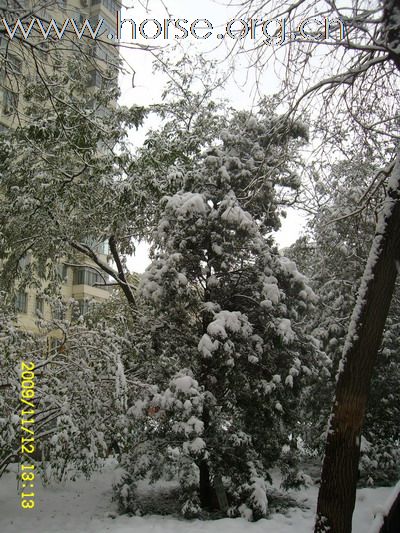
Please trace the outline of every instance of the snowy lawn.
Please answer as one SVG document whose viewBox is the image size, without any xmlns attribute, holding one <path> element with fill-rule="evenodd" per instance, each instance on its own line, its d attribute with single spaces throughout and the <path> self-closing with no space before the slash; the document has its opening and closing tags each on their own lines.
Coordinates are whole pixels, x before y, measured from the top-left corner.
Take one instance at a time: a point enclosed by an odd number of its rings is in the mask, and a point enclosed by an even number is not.
<svg viewBox="0 0 400 533">
<path fill-rule="evenodd" d="M 202 521 L 198 520 L 186 521 L 171 517 L 157 516 L 135 517 L 117 516 L 116 503 L 111 501 L 113 483 L 119 479 L 120 472 L 110 463 L 102 473 L 98 473 L 89 481 L 82 479 L 62 485 L 43 487 L 39 484 L 35 487 L 36 499 L 36 508 L 32 510 L 24 510 L 20 508 L 16 482 L 15 470 L 6 474 L 0 481 L 0 533 L 65 533 L 69 532 L 82 533 L 199 533 L 310 533 L 312 529 L 318 486 L 291 493 L 301 504 L 303 508 L 290 508 L 285 515 L 276 513 L 269 519 L 250 524 L 243 519 L 223 519 L 211 521 Z M 368 533 L 372 523 L 375 512 L 381 509 L 393 489 L 384 487 L 375 489 L 368 488 L 359 490 L 357 496 L 357 503 L 353 523 L 353 533 Z"/>
</svg>

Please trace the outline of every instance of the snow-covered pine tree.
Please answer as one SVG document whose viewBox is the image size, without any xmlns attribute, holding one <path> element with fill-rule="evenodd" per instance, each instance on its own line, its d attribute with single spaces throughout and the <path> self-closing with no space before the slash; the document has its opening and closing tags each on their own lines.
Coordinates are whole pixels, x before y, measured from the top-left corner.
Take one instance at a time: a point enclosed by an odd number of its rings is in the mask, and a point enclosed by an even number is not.
<svg viewBox="0 0 400 533">
<path fill-rule="evenodd" d="M 278 191 L 294 189 L 300 184 L 294 165 L 296 151 L 306 134 L 303 125 L 293 124 L 288 128 L 265 102 L 259 113 L 235 112 L 216 138 L 196 157 L 182 178 L 180 190 L 164 198 L 153 245 L 153 261 L 143 276 L 139 288 L 140 300 L 145 303 L 140 327 L 148 332 L 139 344 L 139 356 L 148 370 L 150 384 L 128 411 L 132 429 L 122 462 L 128 472 L 119 488 L 119 499 L 125 509 L 136 510 L 135 487 L 137 480 L 148 475 L 154 481 L 173 469 L 177 469 L 181 492 L 182 513 L 186 516 L 196 516 L 202 509 L 221 508 L 231 516 L 241 515 L 255 519 L 266 515 L 268 507 L 266 484 L 271 466 L 283 464 L 296 444 L 297 400 L 303 381 L 316 368 L 315 349 L 301 331 L 302 315 L 315 301 L 315 296 L 293 262 L 279 254 L 271 233 L 279 227 Z"/>
</svg>

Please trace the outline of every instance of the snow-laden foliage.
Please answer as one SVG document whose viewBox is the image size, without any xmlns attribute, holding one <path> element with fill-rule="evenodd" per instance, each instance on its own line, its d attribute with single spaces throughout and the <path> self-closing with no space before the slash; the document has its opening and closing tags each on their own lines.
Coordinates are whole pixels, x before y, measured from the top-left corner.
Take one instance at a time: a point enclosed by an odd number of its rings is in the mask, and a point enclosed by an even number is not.
<svg viewBox="0 0 400 533">
<path fill-rule="evenodd" d="M 24 98 L 20 100 L 25 119 L 15 128 L 0 133 L 0 169 L 1 183 L 0 206 L 0 257 L 2 264 L 0 281 L 9 287 L 17 274 L 20 284 L 40 285 L 41 280 L 55 281 L 56 261 L 67 256 L 76 264 L 76 250 L 92 258 L 98 253 L 96 247 L 113 236 L 120 253 L 132 250 L 130 235 L 135 233 L 134 184 L 126 184 L 125 175 L 130 159 L 127 143 L 128 127 L 138 126 L 143 116 L 143 108 L 133 107 L 129 109 L 117 106 L 116 101 L 119 93 L 115 81 L 104 82 L 100 89 L 90 88 L 90 64 L 72 57 L 63 68 L 49 72 L 46 78 L 21 79 L 21 88 Z M 18 263 L 30 250 L 32 260 L 24 280 Z M 57 97 L 50 98 L 44 112 L 43 96 L 49 83 Z M 100 262 L 99 267 L 109 273 L 106 264 Z"/>
<path fill-rule="evenodd" d="M 0 352 L 1 356 L 0 375 L 0 476 L 9 463 L 17 460 L 20 438 L 19 432 L 20 430 L 19 418 L 17 408 L 17 400 L 19 393 L 19 384 L 18 363 L 21 359 L 21 354 L 29 351 L 34 348 L 34 343 L 32 339 L 27 336 L 20 333 L 15 326 L 12 320 L 13 316 L 4 304 L 4 293 L 0 293 Z"/>
<path fill-rule="evenodd" d="M 21 361 L 35 364 L 34 428 L 36 449 L 33 458 L 40 468 L 44 481 L 54 478 L 61 480 L 67 475 L 77 476 L 82 472 L 87 476 L 100 465 L 103 458 L 107 456 L 114 439 L 116 423 L 126 410 L 126 387 L 124 366 L 121 358 L 125 348 L 125 340 L 104 320 L 90 326 L 81 320 L 71 324 L 68 320 L 48 322 L 39 320 L 41 335 L 25 334 L 15 326 L 15 318 L 3 300 L 0 311 L 0 406 L 1 410 L 0 427 L 0 476 L 9 463 L 19 461 L 21 436 L 20 413 L 27 406 L 20 402 L 21 382 Z"/>
<path fill-rule="evenodd" d="M 153 262 L 141 278 L 137 297 L 144 305 L 138 331 L 138 357 L 148 372 L 149 386 L 128 409 L 130 429 L 122 455 L 122 463 L 128 473 L 119 488 L 119 501 L 125 509 L 136 511 L 135 483 L 148 474 L 153 481 L 175 470 L 180 481 L 182 512 L 185 516 L 197 515 L 200 509 L 221 508 L 231 516 L 243 515 L 249 519 L 256 519 L 266 515 L 268 508 L 266 485 L 269 469 L 286 461 L 282 446 L 294 446 L 299 394 L 308 375 L 317 371 L 316 351 L 299 326 L 306 311 L 315 304 L 315 296 L 304 276 L 299 273 L 294 262 L 280 255 L 273 243 L 272 231 L 279 227 L 278 206 L 283 189 L 292 190 L 300 185 L 292 161 L 304 131 L 295 125 L 292 130 L 286 128 L 270 108 L 264 107 L 261 113 L 235 112 L 216 138 L 195 157 L 182 176 L 181 189 L 163 198 L 153 238 Z"/>
<path fill-rule="evenodd" d="M 218 137 L 221 129 L 227 126 L 227 110 L 225 105 L 221 103 L 216 104 L 210 97 L 215 89 L 223 83 L 223 74 L 214 62 L 206 60 L 201 57 L 183 55 L 176 63 L 166 54 L 161 54 L 161 62 L 155 62 L 155 69 L 165 75 L 168 81 L 162 96 L 162 102 L 149 107 L 149 111 L 155 114 L 158 120 L 162 120 L 161 126 L 148 132 L 142 147 L 138 149 L 137 156 L 130 164 L 131 187 L 136 191 L 143 235 L 147 234 L 150 240 L 162 210 L 161 198 L 167 195 L 172 195 L 181 189 L 189 171 L 207 146 Z"/>
</svg>

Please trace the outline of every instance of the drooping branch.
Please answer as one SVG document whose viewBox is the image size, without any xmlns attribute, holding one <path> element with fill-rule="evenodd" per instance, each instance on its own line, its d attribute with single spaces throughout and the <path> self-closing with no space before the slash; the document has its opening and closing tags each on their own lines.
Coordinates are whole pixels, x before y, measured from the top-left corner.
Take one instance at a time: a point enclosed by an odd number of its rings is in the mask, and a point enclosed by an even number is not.
<svg viewBox="0 0 400 533">
<path fill-rule="evenodd" d="M 119 260 L 121 270 L 117 272 L 106 262 L 100 259 L 99 257 L 88 245 L 74 241 L 70 241 L 69 244 L 76 250 L 90 258 L 102 271 L 109 275 L 114 279 L 125 295 L 130 306 L 135 307 L 136 305 L 136 301 L 129 283 L 127 281 L 121 264 Z M 110 249 L 114 259 L 119 257 L 118 252 L 115 257 L 110 244 Z"/>
<path fill-rule="evenodd" d="M 130 306 L 135 306 L 136 304 L 134 296 L 130 286 L 127 281 L 120 257 L 117 249 L 117 245 L 116 240 L 113 234 L 109 239 L 109 245 L 111 253 L 116 264 L 119 276 L 119 280 L 122 282 L 120 286 L 123 291 L 126 298 Z"/>
</svg>

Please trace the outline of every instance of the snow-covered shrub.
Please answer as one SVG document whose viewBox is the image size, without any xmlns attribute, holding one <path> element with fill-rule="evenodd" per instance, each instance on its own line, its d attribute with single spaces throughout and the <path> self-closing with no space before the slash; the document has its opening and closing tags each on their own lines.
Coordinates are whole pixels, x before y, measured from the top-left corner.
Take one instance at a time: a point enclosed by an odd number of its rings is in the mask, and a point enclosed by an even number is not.
<svg viewBox="0 0 400 533">
<path fill-rule="evenodd" d="M 83 322 L 72 324 L 66 320 L 53 322 L 39 321 L 41 335 L 23 333 L 15 324 L 16 319 L 8 307 L 0 307 L 0 351 L 1 355 L 0 376 L 0 404 L 3 412 L 0 421 L 0 476 L 9 463 L 18 461 L 21 435 L 20 424 L 20 382 L 21 360 L 35 363 L 35 421 L 34 425 L 36 450 L 33 457 L 46 482 L 52 479 L 62 480 L 67 475 L 75 477 L 82 473 L 89 476 L 94 469 L 98 468 L 106 456 L 121 415 L 125 413 L 124 373 L 120 357 L 123 341 L 110 326 L 100 322 L 90 327 Z"/>
<path fill-rule="evenodd" d="M 375 441 L 374 443 L 370 443 L 365 439 L 363 439 L 364 447 L 362 444 L 359 470 L 360 472 L 360 480 L 363 485 L 389 485 L 399 478 L 400 472 L 400 445 L 399 441 L 393 442 L 387 439 Z"/>
</svg>

